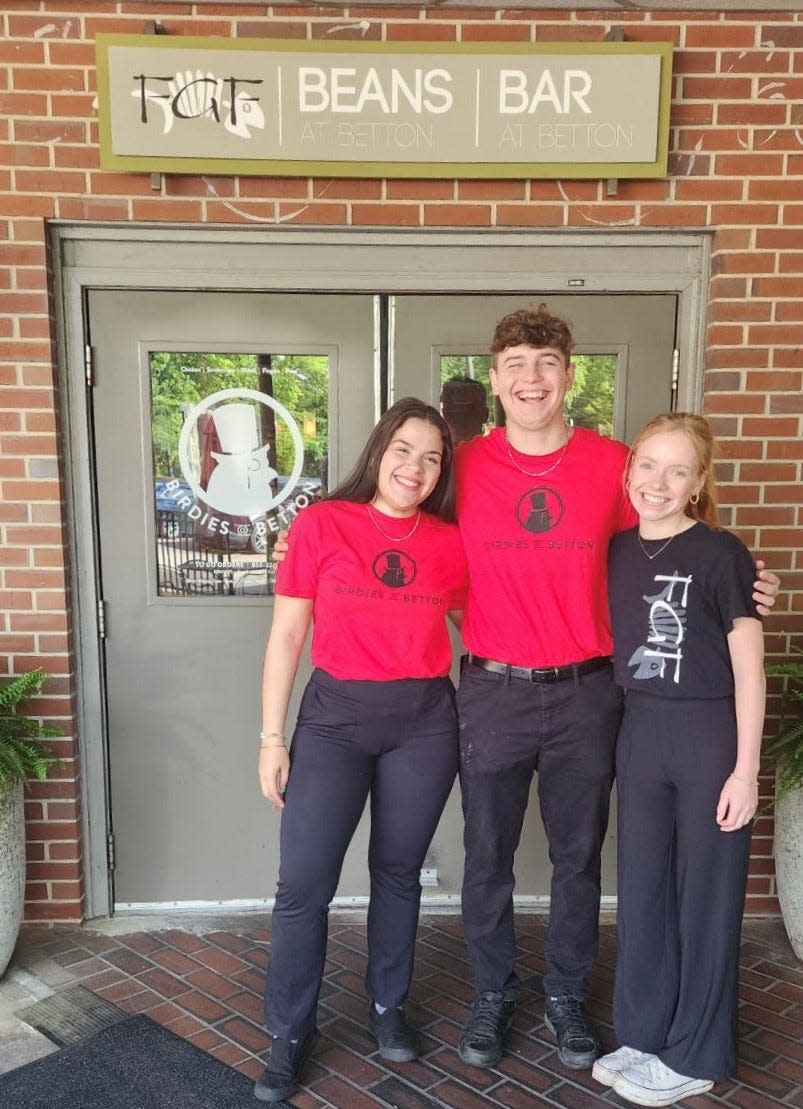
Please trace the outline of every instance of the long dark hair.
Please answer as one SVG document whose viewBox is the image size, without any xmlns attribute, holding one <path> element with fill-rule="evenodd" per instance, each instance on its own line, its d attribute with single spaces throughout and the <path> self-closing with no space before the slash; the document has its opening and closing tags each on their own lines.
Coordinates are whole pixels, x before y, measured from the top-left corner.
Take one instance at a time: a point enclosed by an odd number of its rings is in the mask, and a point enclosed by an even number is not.
<svg viewBox="0 0 803 1109">
<path fill-rule="evenodd" d="M 453 468 L 453 444 L 449 427 L 437 409 L 414 397 L 406 397 L 397 401 L 383 414 L 370 435 L 352 471 L 325 499 L 369 503 L 377 492 L 379 468 L 382 458 L 400 427 L 409 419 L 418 419 L 431 424 L 439 431 L 442 443 L 441 470 L 436 486 L 420 507 L 448 522 L 455 520 L 455 498 Z"/>
</svg>

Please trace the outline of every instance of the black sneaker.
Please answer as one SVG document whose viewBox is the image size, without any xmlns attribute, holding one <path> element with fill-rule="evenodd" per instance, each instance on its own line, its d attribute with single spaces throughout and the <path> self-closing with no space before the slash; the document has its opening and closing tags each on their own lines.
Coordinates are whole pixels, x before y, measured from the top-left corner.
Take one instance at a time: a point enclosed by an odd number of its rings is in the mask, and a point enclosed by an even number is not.
<svg viewBox="0 0 803 1109">
<path fill-rule="evenodd" d="M 584 1002 L 579 998 L 571 995 L 547 996 L 545 1008 L 545 1025 L 556 1036 L 558 1048 L 558 1058 L 568 1069 L 581 1070 L 591 1068 L 599 1053 L 599 1042 L 595 1031 L 585 1011 Z"/>
<path fill-rule="evenodd" d="M 266 1102 L 282 1101 L 292 1095 L 298 1088 L 301 1075 L 319 1039 L 319 1034 L 316 1028 L 300 1040 L 293 1042 L 277 1039 L 272 1040 L 268 1065 L 255 1083 L 254 1094 L 258 1100 Z"/>
<path fill-rule="evenodd" d="M 465 1062 L 473 1066 L 484 1068 L 493 1067 L 502 1056 L 503 1038 L 512 1023 L 514 1013 L 515 1003 L 513 999 L 506 999 L 502 992 L 485 992 L 476 997 L 472 1007 L 472 1011 L 461 1036 L 458 1049 L 458 1056 Z"/>
<path fill-rule="evenodd" d="M 420 1052 L 417 1034 L 407 1023 L 403 1011 L 399 1008 L 390 1008 L 380 1014 L 372 1002 L 369 1010 L 368 1023 L 369 1030 L 376 1040 L 379 1048 L 379 1053 L 382 1058 L 390 1061 L 401 1062 L 411 1061 L 418 1058 Z"/>
</svg>

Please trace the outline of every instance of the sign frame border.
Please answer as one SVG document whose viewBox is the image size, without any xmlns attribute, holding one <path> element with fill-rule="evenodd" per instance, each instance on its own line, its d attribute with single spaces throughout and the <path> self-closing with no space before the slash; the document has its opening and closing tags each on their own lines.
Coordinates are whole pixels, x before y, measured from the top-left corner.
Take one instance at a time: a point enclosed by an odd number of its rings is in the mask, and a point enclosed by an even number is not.
<svg viewBox="0 0 803 1109">
<path fill-rule="evenodd" d="M 121 171 L 181 175 L 291 177 L 348 177 L 406 179 L 654 179 L 667 177 L 674 43 L 666 41 L 635 42 L 463 43 L 432 41 L 393 42 L 335 41 L 258 38 L 236 39 L 190 36 L 161 36 L 98 33 L 95 37 L 97 82 L 100 169 Z M 517 163 L 338 161 L 177 157 L 118 155 L 113 152 L 109 80 L 109 48 L 117 45 L 157 49 L 263 50 L 275 52 L 300 53 L 467 54 L 652 54 L 661 57 L 655 161 L 649 162 L 559 162 Z"/>
</svg>

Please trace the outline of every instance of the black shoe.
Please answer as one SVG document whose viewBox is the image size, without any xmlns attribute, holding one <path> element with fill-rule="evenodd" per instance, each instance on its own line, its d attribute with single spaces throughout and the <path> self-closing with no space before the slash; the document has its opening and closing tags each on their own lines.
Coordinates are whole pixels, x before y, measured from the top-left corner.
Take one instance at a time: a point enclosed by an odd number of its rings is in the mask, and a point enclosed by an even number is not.
<svg viewBox="0 0 803 1109">
<path fill-rule="evenodd" d="M 584 1002 L 579 998 L 571 995 L 547 996 L 545 1008 L 545 1025 L 556 1036 L 558 1048 L 558 1058 L 568 1069 L 581 1070 L 591 1068 L 599 1053 L 599 1043 L 595 1030 L 585 1011 Z"/>
<path fill-rule="evenodd" d="M 484 1068 L 493 1067 L 502 1056 L 503 1038 L 512 1023 L 514 1013 L 515 1003 L 513 999 L 506 999 L 502 992 L 486 992 L 476 996 L 471 1013 L 460 1038 L 458 1053 L 461 1060 L 473 1066 Z"/>
<path fill-rule="evenodd" d="M 316 1028 L 300 1040 L 293 1042 L 274 1038 L 271 1045 L 269 1063 L 255 1084 L 254 1095 L 258 1100 L 266 1102 L 275 1102 L 283 1100 L 292 1095 L 298 1088 L 301 1075 L 319 1040 L 319 1034 Z"/>
<path fill-rule="evenodd" d="M 417 1033 L 407 1023 L 402 1008 L 389 1008 L 380 1014 L 371 1002 L 368 1018 L 368 1027 L 378 1044 L 380 1056 L 384 1059 L 396 1062 L 412 1061 L 418 1058 L 420 1051 Z"/>
</svg>

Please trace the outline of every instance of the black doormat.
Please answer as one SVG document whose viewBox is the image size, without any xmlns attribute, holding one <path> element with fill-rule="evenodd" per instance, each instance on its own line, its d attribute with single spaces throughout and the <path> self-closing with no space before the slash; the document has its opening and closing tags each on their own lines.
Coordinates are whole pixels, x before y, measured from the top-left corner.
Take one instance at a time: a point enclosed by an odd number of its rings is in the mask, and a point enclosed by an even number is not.
<svg viewBox="0 0 803 1109">
<path fill-rule="evenodd" d="M 0 1106 L 6 1109 L 176 1109 L 256 1109 L 252 1081 L 228 1066 L 144 1016 L 135 1016 L 109 1027 L 82 1041 L 0 1076 Z"/>
</svg>

